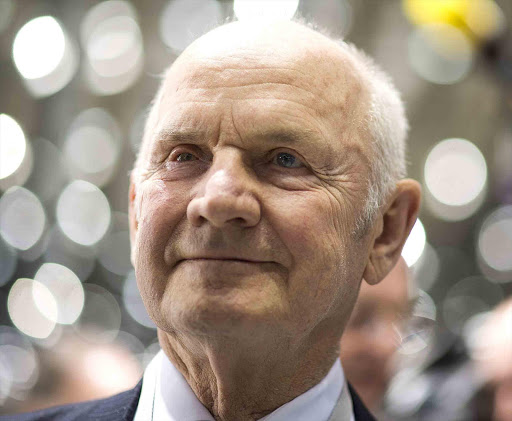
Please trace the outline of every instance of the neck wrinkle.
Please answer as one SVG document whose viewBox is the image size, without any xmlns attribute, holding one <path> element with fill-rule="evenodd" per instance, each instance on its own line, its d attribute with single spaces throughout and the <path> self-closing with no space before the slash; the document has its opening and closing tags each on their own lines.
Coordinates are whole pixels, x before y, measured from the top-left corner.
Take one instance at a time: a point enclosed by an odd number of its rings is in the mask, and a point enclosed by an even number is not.
<svg viewBox="0 0 512 421">
<path fill-rule="evenodd" d="M 323 343 L 308 347 L 303 344 L 294 350 L 271 349 L 267 346 L 266 352 L 249 354 L 242 352 L 231 352 L 240 348 L 233 344 L 225 349 L 230 351 L 229 359 L 225 357 L 226 352 L 213 352 L 211 348 L 198 347 L 205 350 L 203 355 L 196 355 L 187 348 L 177 335 L 171 335 L 159 330 L 158 335 L 161 346 L 165 354 L 183 376 L 199 400 L 217 421 L 257 421 L 318 384 L 327 374 L 338 356 L 338 348 L 337 343 L 326 348 Z M 248 355 L 256 357 L 249 360 Z M 243 356 L 243 360 L 236 357 Z"/>
</svg>

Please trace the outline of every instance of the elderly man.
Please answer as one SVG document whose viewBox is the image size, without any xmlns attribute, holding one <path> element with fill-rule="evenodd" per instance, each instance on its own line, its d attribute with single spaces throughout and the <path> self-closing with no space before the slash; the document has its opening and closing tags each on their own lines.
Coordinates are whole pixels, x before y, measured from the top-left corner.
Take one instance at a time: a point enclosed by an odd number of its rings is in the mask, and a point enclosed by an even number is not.
<svg viewBox="0 0 512 421">
<path fill-rule="evenodd" d="M 130 187 L 130 216 L 133 262 L 142 299 L 157 327 L 162 351 L 145 371 L 142 386 L 112 399 L 47 412 L 44 419 L 54 419 L 149 420 L 286 421 L 373 420 L 347 385 L 338 357 L 340 338 L 357 297 L 361 280 L 375 285 L 393 268 L 416 218 L 420 194 L 419 183 L 403 178 L 406 123 L 400 98 L 386 76 L 360 52 L 345 43 L 337 43 L 299 23 L 283 22 L 261 26 L 232 23 L 215 29 L 191 44 L 167 71 L 151 111 Z"/>
<path fill-rule="evenodd" d="M 392 377 L 395 373 L 397 360 L 397 353 L 400 343 L 399 327 L 408 319 L 414 301 L 411 294 L 409 269 L 402 256 L 388 275 L 377 285 L 369 285 L 363 281 L 356 304 L 343 334 L 340 355 L 345 373 L 352 386 L 357 390 L 366 406 L 375 413 L 382 412 L 382 402 Z"/>
</svg>

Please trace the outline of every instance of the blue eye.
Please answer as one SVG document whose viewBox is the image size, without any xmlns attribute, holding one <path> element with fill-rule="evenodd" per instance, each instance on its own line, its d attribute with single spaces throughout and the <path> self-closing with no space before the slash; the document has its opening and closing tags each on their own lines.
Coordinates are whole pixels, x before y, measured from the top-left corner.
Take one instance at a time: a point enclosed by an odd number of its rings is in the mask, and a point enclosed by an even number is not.
<svg viewBox="0 0 512 421">
<path fill-rule="evenodd" d="M 197 159 L 193 154 L 186 152 L 185 153 L 181 153 L 176 157 L 176 161 L 181 162 L 192 161 Z"/>
<path fill-rule="evenodd" d="M 274 157 L 273 162 L 277 165 L 286 168 L 298 168 L 303 166 L 302 162 L 294 156 L 292 154 L 284 152 L 280 152 Z"/>
</svg>

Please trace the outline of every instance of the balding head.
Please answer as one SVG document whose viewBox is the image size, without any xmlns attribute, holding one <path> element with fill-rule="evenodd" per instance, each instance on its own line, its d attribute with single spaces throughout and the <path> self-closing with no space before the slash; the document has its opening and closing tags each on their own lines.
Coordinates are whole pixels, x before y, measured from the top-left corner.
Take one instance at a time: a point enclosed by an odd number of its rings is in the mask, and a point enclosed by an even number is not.
<svg viewBox="0 0 512 421">
<path fill-rule="evenodd" d="M 268 74 L 294 68 L 293 72 L 282 71 L 277 83 L 298 85 L 304 89 L 304 93 L 311 96 L 313 92 L 322 94 L 315 98 L 318 112 L 323 115 L 330 113 L 337 126 L 340 140 L 350 139 L 360 147 L 370 151 L 368 163 L 370 170 L 367 185 L 367 199 L 365 209 L 358 222 L 359 228 L 366 226 L 373 217 L 377 209 L 394 188 L 396 181 L 405 176 L 405 141 L 407 126 L 403 106 L 398 93 L 389 79 L 368 56 L 348 43 L 334 40 L 302 23 L 283 21 L 263 26 L 238 22 L 227 24 L 214 29 L 191 44 L 166 72 L 159 92 L 156 97 L 146 125 L 142 147 L 134 171 L 136 182 L 145 176 L 145 146 L 161 120 L 162 99 L 165 104 L 165 92 L 177 92 L 184 82 L 200 82 L 212 77 L 211 70 L 216 70 L 215 76 L 219 87 L 233 80 L 233 69 L 237 70 L 236 81 L 244 80 L 240 68 L 245 69 L 245 76 L 250 77 L 255 69 L 268 69 L 261 73 L 261 83 L 268 81 Z"/>
</svg>

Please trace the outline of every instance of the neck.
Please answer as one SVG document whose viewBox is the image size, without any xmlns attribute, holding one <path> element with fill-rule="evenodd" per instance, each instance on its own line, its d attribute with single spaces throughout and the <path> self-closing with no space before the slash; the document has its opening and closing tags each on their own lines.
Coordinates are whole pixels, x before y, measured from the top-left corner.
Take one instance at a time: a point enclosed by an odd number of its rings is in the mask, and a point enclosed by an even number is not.
<svg viewBox="0 0 512 421">
<path fill-rule="evenodd" d="M 339 337 L 326 339 L 324 333 L 321 338 L 315 338 L 297 343 L 292 340 L 265 340 L 258 344 L 254 340 L 250 343 L 232 338 L 219 340 L 183 337 L 176 333 L 170 334 L 159 330 L 159 340 L 162 348 L 167 356 L 184 377 L 202 404 L 207 408 L 217 421 L 247 421 L 258 420 L 318 384 L 327 374 L 338 355 Z"/>
</svg>

